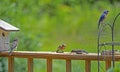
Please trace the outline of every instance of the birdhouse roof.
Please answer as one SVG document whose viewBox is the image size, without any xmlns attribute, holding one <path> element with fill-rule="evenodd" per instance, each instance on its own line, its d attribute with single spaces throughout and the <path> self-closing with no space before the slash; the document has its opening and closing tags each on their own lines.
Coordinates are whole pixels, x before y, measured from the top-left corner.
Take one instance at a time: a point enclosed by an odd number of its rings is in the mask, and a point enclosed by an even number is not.
<svg viewBox="0 0 120 72">
<path fill-rule="evenodd" d="M 19 28 L 17 28 L 14 26 L 13 26 L 10 24 L 0 19 L 0 29 L 7 31 L 19 31 Z"/>
</svg>

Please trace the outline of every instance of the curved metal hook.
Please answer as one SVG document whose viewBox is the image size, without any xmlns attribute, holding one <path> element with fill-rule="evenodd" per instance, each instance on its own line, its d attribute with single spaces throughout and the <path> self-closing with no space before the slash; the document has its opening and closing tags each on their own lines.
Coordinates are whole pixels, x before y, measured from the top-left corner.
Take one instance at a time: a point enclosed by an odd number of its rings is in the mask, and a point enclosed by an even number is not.
<svg viewBox="0 0 120 72">
<path fill-rule="evenodd" d="M 113 21 L 112 25 L 109 24 L 105 24 L 105 26 L 108 25 L 110 28 L 112 32 L 111 31 L 112 35 L 111 33 L 112 37 L 112 42 L 114 42 L 114 26 L 117 19 L 120 15 L 120 13 L 118 13 L 115 17 L 114 21 Z M 103 28 L 101 26 L 98 30 L 98 72 L 100 71 L 100 67 L 99 69 L 100 64 L 99 62 L 100 60 L 100 56 L 99 58 L 100 54 L 99 56 L 100 48 L 99 44 L 100 40 L 100 36 Z M 115 62 L 114 53 L 114 44 L 112 44 L 112 55 L 113 67 L 115 66 L 114 60 Z"/>
<path fill-rule="evenodd" d="M 98 33 L 98 41 L 99 43 L 100 36 L 103 29 L 104 29 L 103 26 L 99 28 Z M 104 26 L 108 26 L 110 29 L 111 30 L 112 29 L 112 25 L 110 24 L 104 24 Z"/>
<path fill-rule="evenodd" d="M 115 18 L 112 25 L 112 42 L 114 42 L 114 26 L 117 19 L 120 15 L 120 13 L 118 13 L 115 17 Z M 113 64 L 113 69 L 115 66 L 114 60 L 115 62 L 114 53 L 114 45 L 112 45 L 112 54 Z"/>
<path fill-rule="evenodd" d="M 100 53 L 99 55 L 100 51 L 100 45 L 99 47 L 101 33 L 104 28 L 102 25 L 98 30 L 98 72 L 100 71 L 100 66 L 99 68 L 100 64 Z M 111 24 L 105 24 L 103 25 L 105 26 L 109 25 L 108 26 L 110 29 L 111 31 L 112 27 Z"/>
<path fill-rule="evenodd" d="M 115 17 L 114 21 L 113 22 L 112 27 L 114 30 L 114 26 L 117 19 L 120 15 L 120 11 Z"/>
</svg>

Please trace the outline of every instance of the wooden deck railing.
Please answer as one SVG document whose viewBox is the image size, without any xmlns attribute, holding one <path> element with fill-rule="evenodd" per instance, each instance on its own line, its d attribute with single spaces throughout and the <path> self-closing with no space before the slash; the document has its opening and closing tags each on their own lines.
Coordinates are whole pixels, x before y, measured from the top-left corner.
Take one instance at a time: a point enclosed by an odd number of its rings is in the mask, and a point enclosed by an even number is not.
<svg viewBox="0 0 120 72">
<path fill-rule="evenodd" d="M 0 57 L 8 57 L 8 72 L 14 72 L 14 58 L 27 58 L 28 66 L 28 72 L 33 72 L 33 59 L 36 58 L 41 58 L 46 59 L 47 65 L 47 72 L 52 72 L 52 63 L 53 65 L 52 60 L 55 59 L 61 59 L 66 60 L 66 72 L 71 72 L 71 65 L 72 67 L 71 62 L 71 60 L 85 60 L 85 71 L 87 72 L 91 72 L 91 61 L 97 61 L 98 57 L 97 58 L 97 53 L 91 53 L 84 55 L 79 54 L 75 54 L 68 52 L 63 53 L 47 52 L 35 52 L 31 51 L 33 52 L 27 51 L 15 51 L 10 57 L 8 54 L 8 52 L 2 52 L 0 53 Z M 111 64 L 112 56 L 108 55 L 104 55 L 106 56 L 100 56 L 100 61 L 105 61 L 106 67 L 106 71 L 109 67 L 110 69 Z M 116 61 L 120 60 L 120 55 L 115 55 L 115 59 Z"/>
</svg>

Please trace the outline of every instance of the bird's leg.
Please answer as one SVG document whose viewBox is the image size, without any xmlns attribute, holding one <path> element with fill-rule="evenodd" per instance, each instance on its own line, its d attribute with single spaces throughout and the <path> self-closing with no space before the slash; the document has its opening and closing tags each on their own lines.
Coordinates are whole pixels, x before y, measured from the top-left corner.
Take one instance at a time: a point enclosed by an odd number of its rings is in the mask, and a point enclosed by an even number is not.
<svg viewBox="0 0 120 72">
<path fill-rule="evenodd" d="M 59 53 L 63 53 L 64 51 L 60 49 L 59 49 L 55 52 Z"/>
<path fill-rule="evenodd" d="M 61 54 L 62 53 L 65 51 L 61 50 Z"/>
<path fill-rule="evenodd" d="M 59 49 L 55 51 L 58 53 L 59 51 Z"/>
</svg>

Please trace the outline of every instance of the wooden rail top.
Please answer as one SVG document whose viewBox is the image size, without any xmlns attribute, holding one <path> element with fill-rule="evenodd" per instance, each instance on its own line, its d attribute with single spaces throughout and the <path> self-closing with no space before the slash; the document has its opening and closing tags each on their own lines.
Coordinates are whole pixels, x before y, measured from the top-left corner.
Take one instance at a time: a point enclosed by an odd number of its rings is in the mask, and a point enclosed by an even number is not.
<svg viewBox="0 0 120 72">
<path fill-rule="evenodd" d="M 93 53 L 83 54 L 77 54 L 69 52 L 60 53 L 52 52 L 48 52 L 34 51 L 14 51 L 11 56 L 16 57 L 25 58 L 29 58 L 27 57 L 32 58 L 44 58 L 59 59 L 64 59 L 79 60 L 98 60 L 98 56 L 97 53 Z M 112 60 L 112 56 L 110 55 L 100 55 L 100 60 Z M 0 52 L 0 57 L 9 57 L 9 54 L 8 56 L 9 52 Z M 120 55 L 115 55 L 115 60 L 120 60 Z"/>
<path fill-rule="evenodd" d="M 98 58 L 98 54 L 96 53 L 80 54 L 73 53 L 69 52 L 59 53 L 53 52 L 49 52 L 33 51 L 14 51 L 11 56 L 9 56 L 9 52 L 0 52 L 0 57 L 8 57 L 8 72 L 14 72 L 14 58 L 27 58 L 28 68 L 28 72 L 33 72 L 34 70 L 33 66 L 34 64 L 34 60 L 32 59 L 37 58 L 41 58 L 46 59 L 47 68 L 47 72 L 52 72 L 52 62 L 53 64 L 52 60 L 55 59 L 62 59 L 66 60 L 66 72 L 72 72 L 71 67 L 72 67 L 71 62 L 71 60 L 84 60 L 85 62 L 85 72 L 91 72 L 91 61 L 96 60 L 97 62 Z M 106 65 L 106 71 L 111 67 L 112 55 L 100 55 L 100 59 L 101 61 L 105 61 Z M 120 55 L 115 55 L 115 61 L 119 61 L 120 59 Z"/>
</svg>

